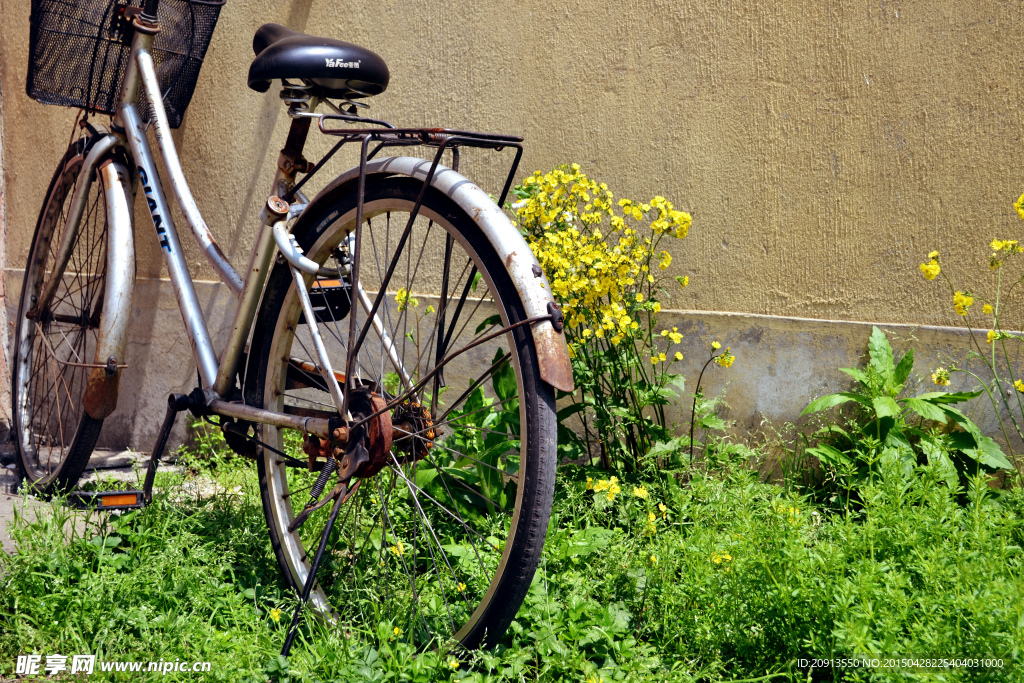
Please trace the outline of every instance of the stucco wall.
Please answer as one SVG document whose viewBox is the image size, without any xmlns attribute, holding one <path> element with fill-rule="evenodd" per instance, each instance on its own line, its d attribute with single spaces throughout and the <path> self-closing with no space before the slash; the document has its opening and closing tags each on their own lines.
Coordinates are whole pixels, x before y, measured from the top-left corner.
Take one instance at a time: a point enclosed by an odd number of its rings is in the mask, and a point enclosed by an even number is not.
<svg viewBox="0 0 1024 683">
<path fill-rule="evenodd" d="M 244 87 L 253 30 L 268 20 L 366 45 L 383 56 L 393 72 L 390 90 L 373 100 L 372 114 L 406 125 L 429 124 L 524 134 L 528 142 L 523 172 L 575 160 L 618 193 L 636 198 L 663 194 L 694 215 L 694 227 L 673 261 L 671 274 L 690 274 L 692 285 L 668 307 L 840 320 L 942 325 L 955 322 L 947 289 L 922 280 L 916 268 L 925 252 L 938 247 L 950 269 L 961 268 L 975 286 L 986 276 L 987 241 L 1020 233 L 1011 203 L 1024 187 L 1022 82 L 1018 57 L 1024 53 L 1024 9 L 1017 3 L 986 1 L 753 3 L 685 0 L 634 2 L 350 2 L 228 0 L 212 43 L 193 103 L 176 137 L 199 204 L 230 258 L 243 264 L 258 228 L 256 219 L 288 120 L 275 92 L 260 95 Z M 0 67 L 4 90 L 9 269 L 24 262 L 46 181 L 69 136 L 70 112 L 33 103 L 24 95 L 29 2 L 5 0 L 0 5 Z M 139 229 L 139 277 L 161 278 L 161 262 L 149 229 Z M 495 192 L 502 173 L 483 159 L 469 157 L 462 170 Z M 215 279 L 188 237 L 184 237 L 199 279 Z M 352 151 L 333 161 L 322 179 L 353 165 Z M 137 302 L 136 307 L 174 305 L 165 295 L 157 302 Z M 310 158 L 330 141 L 315 140 Z M 8 272 L 16 292 L 21 273 Z"/>
</svg>

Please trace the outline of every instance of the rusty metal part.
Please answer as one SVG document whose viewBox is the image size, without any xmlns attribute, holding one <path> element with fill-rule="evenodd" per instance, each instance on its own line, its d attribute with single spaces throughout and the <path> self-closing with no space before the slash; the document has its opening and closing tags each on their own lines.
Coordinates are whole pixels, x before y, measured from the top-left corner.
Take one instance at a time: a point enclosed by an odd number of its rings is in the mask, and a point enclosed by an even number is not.
<svg viewBox="0 0 1024 683">
<path fill-rule="evenodd" d="M 409 454 L 414 461 L 422 459 L 427 456 L 434 445 L 433 439 L 437 438 L 438 432 L 435 428 L 428 408 L 417 402 L 411 402 L 395 407 L 393 418 L 393 443 L 406 442 L 398 447 L 401 451 Z"/>
<path fill-rule="evenodd" d="M 108 236 L 106 263 L 106 276 L 103 295 L 103 309 L 93 363 L 96 367 L 92 369 L 82 401 L 83 410 L 95 420 L 104 419 L 113 412 L 117 404 L 120 374 L 118 359 L 123 359 L 126 351 L 128 330 L 131 318 L 135 271 L 132 211 L 127 202 L 125 187 L 129 173 L 120 163 L 108 160 L 99 166 L 99 174 L 103 185 L 106 208 Z"/>
<path fill-rule="evenodd" d="M 286 201 L 275 195 L 269 197 L 267 201 L 267 211 L 272 215 L 278 219 L 285 217 L 289 210 L 290 206 Z"/>
<path fill-rule="evenodd" d="M 349 405 L 354 410 L 354 414 L 367 415 L 376 413 L 375 417 L 366 421 L 362 426 L 363 434 L 363 442 L 369 456 L 369 460 L 361 464 L 355 471 L 355 477 L 366 478 L 373 476 L 386 466 L 388 461 L 392 443 L 393 429 L 390 413 L 386 410 L 387 403 L 380 395 L 367 391 L 355 391 Z M 365 402 L 357 400 L 360 393 L 365 398 Z"/>
</svg>

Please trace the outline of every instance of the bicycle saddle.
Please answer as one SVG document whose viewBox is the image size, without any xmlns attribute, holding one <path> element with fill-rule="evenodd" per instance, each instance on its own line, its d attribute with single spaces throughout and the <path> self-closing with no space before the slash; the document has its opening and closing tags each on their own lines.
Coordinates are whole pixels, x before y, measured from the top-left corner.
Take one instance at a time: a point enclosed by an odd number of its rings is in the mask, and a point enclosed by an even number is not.
<svg viewBox="0 0 1024 683">
<path fill-rule="evenodd" d="M 316 86 L 309 91 L 312 96 L 344 99 L 372 96 L 385 91 L 389 81 L 389 70 L 383 59 L 372 51 L 344 41 L 308 35 L 274 23 L 268 23 L 257 29 L 253 41 L 253 47 L 256 57 L 251 64 L 248 75 L 248 86 L 259 92 L 267 92 L 272 81 L 278 79 L 306 79 Z"/>
</svg>

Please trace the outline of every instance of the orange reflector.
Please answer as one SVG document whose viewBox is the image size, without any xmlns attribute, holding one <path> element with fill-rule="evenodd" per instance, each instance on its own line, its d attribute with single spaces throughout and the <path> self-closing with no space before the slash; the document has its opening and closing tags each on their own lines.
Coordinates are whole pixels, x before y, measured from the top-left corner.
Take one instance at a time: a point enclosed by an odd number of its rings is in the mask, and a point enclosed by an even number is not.
<svg viewBox="0 0 1024 683">
<path fill-rule="evenodd" d="M 340 287 L 342 285 L 340 280 L 319 280 L 314 282 L 314 288 Z"/>
<path fill-rule="evenodd" d="M 111 506 L 130 505 L 134 505 L 138 503 L 138 499 L 136 494 L 122 494 L 120 495 L 110 495 L 102 496 L 101 500 L 104 507 Z"/>
</svg>

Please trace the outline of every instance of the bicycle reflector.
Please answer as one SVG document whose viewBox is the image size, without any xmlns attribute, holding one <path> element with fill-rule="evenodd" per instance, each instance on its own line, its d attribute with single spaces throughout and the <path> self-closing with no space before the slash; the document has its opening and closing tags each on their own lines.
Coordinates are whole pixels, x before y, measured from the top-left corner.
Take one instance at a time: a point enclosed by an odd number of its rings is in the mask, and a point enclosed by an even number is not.
<svg viewBox="0 0 1024 683">
<path fill-rule="evenodd" d="M 142 508 L 144 504 L 143 492 L 134 490 L 125 490 L 121 491 L 77 491 L 70 494 L 68 498 L 69 504 L 80 509 L 101 510 L 122 510 Z"/>
</svg>

